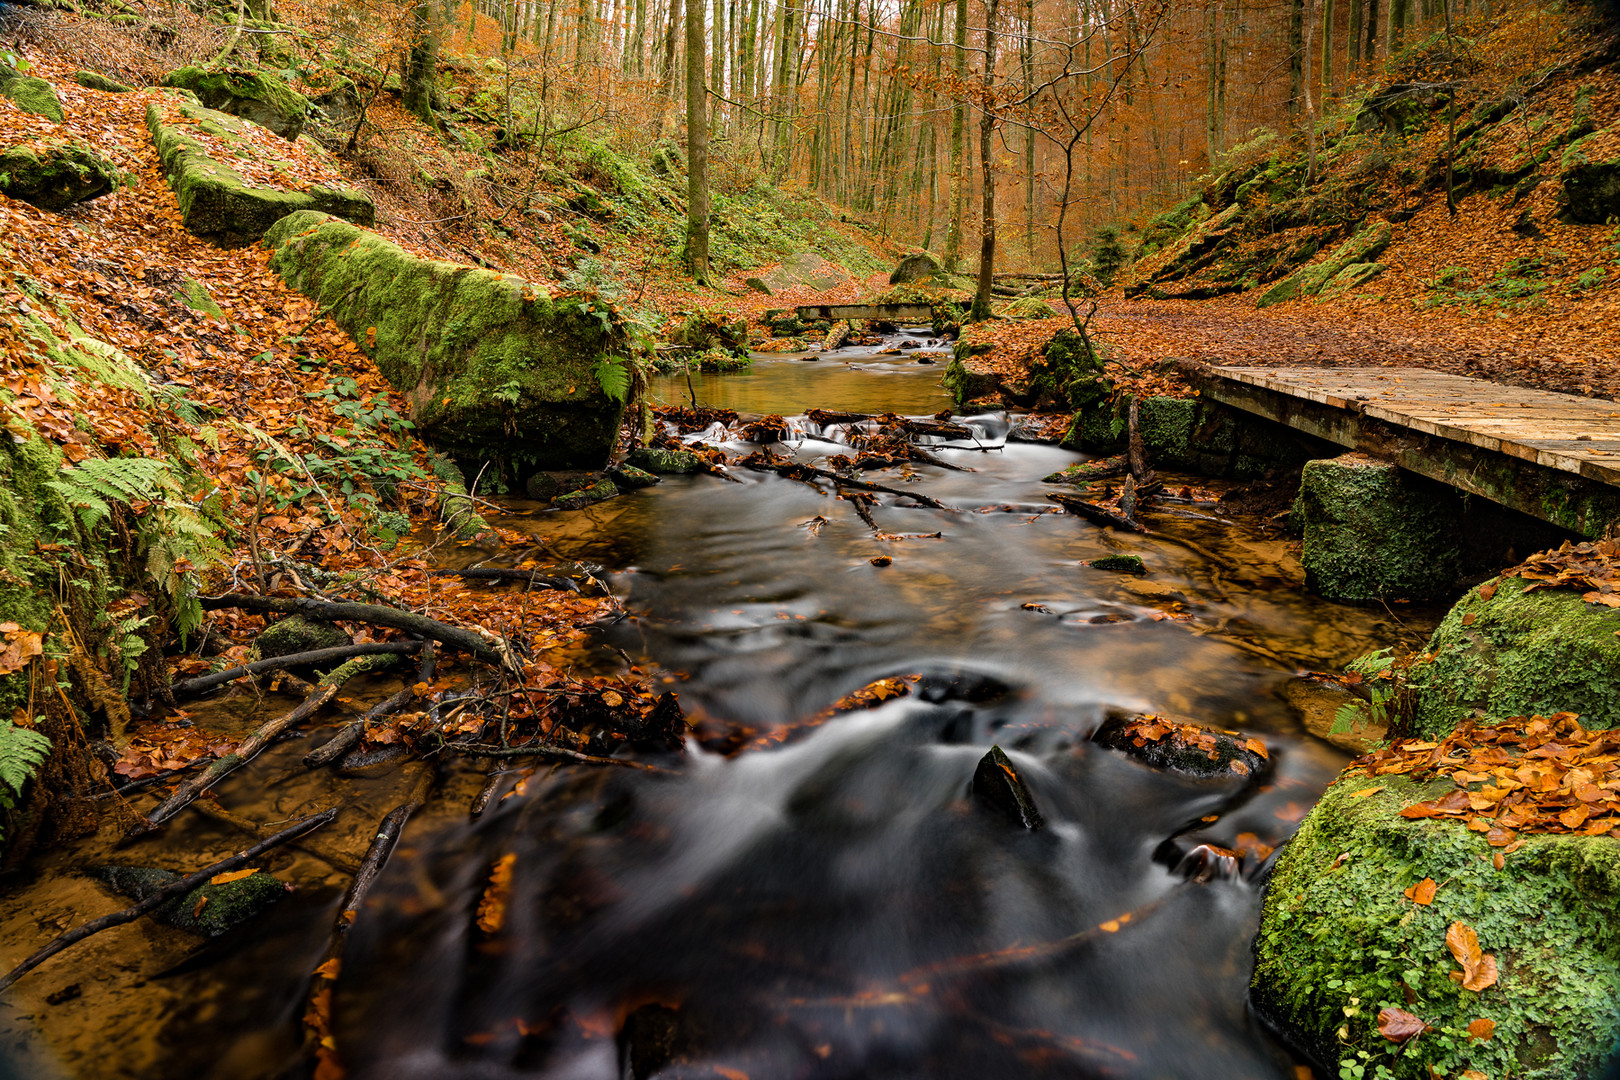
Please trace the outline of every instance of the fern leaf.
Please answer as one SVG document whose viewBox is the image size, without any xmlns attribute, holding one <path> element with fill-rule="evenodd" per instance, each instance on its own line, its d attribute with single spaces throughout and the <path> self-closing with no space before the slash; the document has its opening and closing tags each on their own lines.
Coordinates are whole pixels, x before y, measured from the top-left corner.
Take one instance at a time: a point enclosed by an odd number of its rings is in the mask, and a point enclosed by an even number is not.
<svg viewBox="0 0 1620 1080">
<path fill-rule="evenodd" d="M 29 779 L 33 778 L 52 749 L 51 741 L 42 733 L 7 722 L 0 725 L 0 781 L 19 797 L 23 787 Z"/>
<path fill-rule="evenodd" d="M 623 360 L 613 357 L 603 357 L 594 367 L 593 372 L 606 395 L 615 402 L 624 402 L 631 388 L 631 378 L 628 366 Z"/>
</svg>

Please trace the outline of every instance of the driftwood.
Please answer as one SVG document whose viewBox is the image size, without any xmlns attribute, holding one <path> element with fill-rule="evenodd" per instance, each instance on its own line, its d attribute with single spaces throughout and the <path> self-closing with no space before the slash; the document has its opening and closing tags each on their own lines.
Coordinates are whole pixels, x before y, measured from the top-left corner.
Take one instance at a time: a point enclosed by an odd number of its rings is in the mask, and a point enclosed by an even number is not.
<svg viewBox="0 0 1620 1080">
<path fill-rule="evenodd" d="M 173 817 L 216 782 L 254 758 L 282 732 L 310 716 L 333 699 L 347 681 L 369 669 L 371 657 L 362 657 L 348 662 L 323 678 L 314 691 L 299 705 L 289 712 L 262 725 L 231 753 L 216 759 L 203 772 L 184 781 L 166 801 L 128 832 L 132 836 L 151 831 Z"/>
<path fill-rule="evenodd" d="M 517 746 L 497 747 L 450 742 L 445 744 L 444 750 L 462 755 L 485 758 L 550 757 L 594 765 L 608 765 L 654 772 L 666 772 L 658 767 L 630 760 L 585 754 L 581 752 L 544 744 L 528 744 Z"/>
<path fill-rule="evenodd" d="M 511 568 L 481 568 L 456 570 L 436 569 L 429 572 L 435 576 L 454 576 L 469 580 L 480 580 L 500 582 L 517 582 L 549 589 L 564 591 L 580 592 L 578 584 L 572 578 L 549 575 L 534 571 Z"/>
<path fill-rule="evenodd" d="M 171 688 L 174 694 L 192 696 L 240 678 L 288 668 L 319 664 L 334 660 L 345 660 L 364 655 L 411 654 L 421 648 L 421 642 L 389 642 L 385 643 L 367 643 L 321 649 L 264 659 L 250 664 L 174 683 Z"/>
<path fill-rule="evenodd" d="M 1145 533 L 1149 531 L 1145 526 L 1114 511 L 1089 502 L 1076 495 L 1054 492 L 1047 494 L 1047 498 L 1061 506 L 1067 511 L 1086 518 L 1096 523 L 1136 532 Z"/>
<path fill-rule="evenodd" d="M 329 741 L 305 755 L 301 761 L 307 768 L 318 768 L 338 759 L 362 738 L 366 725 L 398 711 L 415 699 L 414 683 L 380 703 L 364 714 L 349 722 Z M 436 654 L 430 643 L 423 647 L 416 683 L 431 683 L 435 671 Z"/>
<path fill-rule="evenodd" d="M 297 823 L 265 840 L 178 881 L 171 883 L 132 906 L 84 924 L 60 935 L 9 972 L 0 982 L 0 991 L 7 989 L 26 973 L 72 945 L 106 929 L 127 923 L 161 906 L 167 901 L 205 884 L 216 875 L 234 870 L 255 859 L 260 855 L 332 821 L 337 815 L 337 808 L 332 808 Z"/>
<path fill-rule="evenodd" d="M 227 594 L 219 596 L 198 598 L 204 610 L 235 608 L 251 611 L 301 615 L 319 620 L 362 622 L 404 631 L 438 641 L 450 647 L 496 664 L 502 663 L 502 656 L 492 644 L 476 633 L 397 608 L 371 604 L 321 601 L 302 598 L 270 597 L 247 594 Z"/>
<path fill-rule="evenodd" d="M 812 478 L 826 480 L 838 486 L 864 491 L 885 493 L 913 500 L 934 509 L 958 512 L 958 508 L 950 506 L 923 494 L 841 476 L 831 471 L 792 461 L 774 459 L 757 452 L 735 463 L 757 471 L 772 471 L 786 478 L 808 482 Z"/>
</svg>

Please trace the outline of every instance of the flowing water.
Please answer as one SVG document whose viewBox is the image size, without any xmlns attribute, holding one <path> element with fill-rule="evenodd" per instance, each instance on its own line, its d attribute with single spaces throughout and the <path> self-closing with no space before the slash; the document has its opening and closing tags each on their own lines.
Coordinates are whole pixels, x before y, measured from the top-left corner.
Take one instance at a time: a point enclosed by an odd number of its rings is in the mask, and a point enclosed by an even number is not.
<svg viewBox="0 0 1620 1080">
<path fill-rule="evenodd" d="M 412 827 L 353 930 L 333 1008 L 337 1039 L 359 1080 L 516 1077 L 983 1078 L 992 1077 L 1295 1078 L 1296 1062 L 1247 1015 L 1244 992 L 1261 894 L 1253 879 L 1346 758 L 1303 732 L 1279 691 L 1298 669 L 1327 667 L 1422 628 L 1422 619 L 1324 603 L 1305 594 L 1286 542 L 1194 495 L 1149 514 L 1153 536 L 1119 534 L 1050 510 L 1040 478 L 1078 458 L 1052 446 L 1006 442 L 1006 416 L 972 417 L 975 437 L 931 449 L 963 472 L 922 465 L 870 474 L 890 487 L 926 493 L 954 509 L 938 511 L 884 494 L 873 508 L 877 535 L 846 500 L 769 472 L 675 478 L 579 512 L 510 517 L 560 557 L 596 565 L 630 614 L 602 631 L 603 644 L 664 671 L 699 733 L 685 757 L 669 756 L 658 773 L 568 768 L 507 777 L 506 797 L 473 823 L 448 796 Z M 250 948 L 198 963 L 170 983 L 175 1013 L 148 1023 L 175 1027 L 152 1068 L 75 1070 L 80 1076 L 291 1076 L 304 973 L 319 958 L 341 874 L 283 907 Z M 790 416 L 795 437 L 777 451 L 809 462 L 849 448 L 802 417 L 807 407 L 929 415 L 949 406 L 936 366 L 856 348 L 818 358 L 761 358 L 747 375 L 693 379 L 699 404 Z M 1089 738 L 1111 715 L 1165 713 L 1264 739 L 1271 765 L 1261 776 L 1200 780 L 1153 769 Z M 1029 832 L 970 792 L 974 770 L 991 745 L 1000 745 L 1028 785 L 1046 825 Z M 827 706 L 872 681 L 903 676 L 912 690 L 869 708 L 828 717 Z M 1083 561 L 1122 551 L 1141 555 L 1149 572 L 1141 578 L 1091 569 Z M 658 386 L 667 401 L 687 398 L 684 378 Z M 364 831 L 381 801 L 351 819 Z M 496 866 L 510 886 L 486 888 Z"/>
</svg>

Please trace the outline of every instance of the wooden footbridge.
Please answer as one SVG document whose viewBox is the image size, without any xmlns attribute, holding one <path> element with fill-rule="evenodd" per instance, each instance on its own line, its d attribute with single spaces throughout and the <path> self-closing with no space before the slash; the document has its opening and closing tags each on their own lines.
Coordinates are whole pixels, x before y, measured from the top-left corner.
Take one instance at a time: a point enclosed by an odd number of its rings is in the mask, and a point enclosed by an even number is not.
<svg viewBox="0 0 1620 1080">
<path fill-rule="evenodd" d="M 888 322 L 893 324 L 932 325 L 933 313 L 929 305 L 917 304 L 812 304 L 798 306 L 795 310 L 799 318 L 806 321 L 825 320 L 831 322 L 843 320 Z"/>
<path fill-rule="evenodd" d="M 1335 444 L 1378 456 L 1410 471 L 1593 538 L 1620 518 L 1620 403 L 1500 384 L 1423 369 L 1207 367 L 1190 369 L 1206 398 L 1262 417 Z"/>
</svg>

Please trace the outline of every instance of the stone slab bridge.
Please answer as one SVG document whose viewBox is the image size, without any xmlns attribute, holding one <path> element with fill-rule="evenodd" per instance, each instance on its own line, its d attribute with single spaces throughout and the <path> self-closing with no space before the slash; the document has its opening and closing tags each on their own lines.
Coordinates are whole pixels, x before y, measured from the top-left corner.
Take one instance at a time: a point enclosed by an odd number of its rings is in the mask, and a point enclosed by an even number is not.
<svg viewBox="0 0 1620 1080">
<path fill-rule="evenodd" d="M 1197 381 L 1205 399 L 1248 412 L 1593 539 L 1620 520 L 1620 403 L 1494 383 L 1483 380 L 1412 368 L 1271 368 L 1198 365 Z"/>
</svg>

